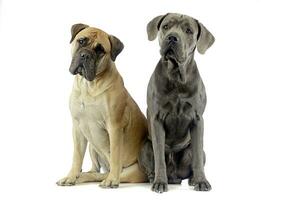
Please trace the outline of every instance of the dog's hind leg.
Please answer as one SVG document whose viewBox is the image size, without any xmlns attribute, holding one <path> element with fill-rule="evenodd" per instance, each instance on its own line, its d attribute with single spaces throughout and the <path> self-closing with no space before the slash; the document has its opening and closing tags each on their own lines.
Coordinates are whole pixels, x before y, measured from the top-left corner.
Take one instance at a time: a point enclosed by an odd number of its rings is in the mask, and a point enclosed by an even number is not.
<svg viewBox="0 0 281 200">
<path fill-rule="evenodd" d="M 104 173 L 92 172 L 82 172 L 78 178 L 77 177 L 76 184 L 88 182 L 99 182 L 105 179 L 108 175 L 108 173 Z"/>
<path fill-rule="evenodd" d="M 92 169 L 88 172 L 100 172 L 100 167 L 101 167 L 98 159 L 98 155 L 96 151 L 94 150 L 93 145 L 89 144 L 89 151 L 92 163 Z"/>
<path fill-rule="evenodd" d="M 140 167 L 141 167 L 148 177 L 149 182 L 152 183 L 153 183 L 155 175 L 154 170 L 154 155 L 153 150 L 152 143 L 150 140 L 146 140 L 142 148 L 138 159 Z"/>
<path fill-rule="evenodd" d="M 97 152 L 95 150 L 93 146 L 94 145 L 89 144 L 89 151 L 92 163 L 92 167 L 90 171 L 86 172 L 82 172 L 76 181 L 76 185 L 77 183 L 94 182 L 99 182 L 105 179 L 108 175 L 109 170 L 107 170 L 107 164 L 103 163 Z M 100 173 L 101 169 L 102 168 L 104 173 Z"/>
<path fill-rule="evenodd" d="M 123 183 L 143 183 L 148 181 L 146 174 L 140 169 L 138 161 L 132 165 L 128 167 L 123 169 L 120 175 L 120 182 Z"/>
<path fill-rule="evenodd" d="M 140 183 L 147 182 L 147 176 L 143 173 L 139 167 L 138 163 L 137 162 L 132 165 L 128 167 L 123 169 L 120 175 L 120 182 L 125 183 Z M 88 182 L 98 182 L 102 181 L 107 177 L 109 173 L 108 172 L 106 173 L 88 172 L 82 172 L 76 181 L 76 184 Z"/>
<path fill-rule="evenodd" d="M 186 179 L 191 177 L 192 173 L 191 165 L 192 161 L 192 155 L 191 146 L 190 144 L 187 148 L 177 153 L 178 164 L 177 169 L 177 176 L 182 179 Z"/>
<path fill-rule="evenodd" d="M 165 156 L 166 164 L 166 168 L 168 180 L 169 185 L 170 184 L 181 184 L 182 180 L 177 174 L 177 161 L 178 161 L 177 157 L 177 153 L 175 152 L 167 152 Z"/>
</svg>

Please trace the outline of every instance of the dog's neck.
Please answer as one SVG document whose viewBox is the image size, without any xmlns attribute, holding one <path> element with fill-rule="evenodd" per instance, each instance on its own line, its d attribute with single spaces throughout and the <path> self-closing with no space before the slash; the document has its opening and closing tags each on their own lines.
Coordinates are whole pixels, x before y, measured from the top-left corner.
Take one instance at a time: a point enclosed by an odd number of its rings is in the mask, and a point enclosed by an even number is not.
<svg viewBox="0 0 281 200">
<path fill-rule="evenodd" d="M 114 84 L 118 83 L 123 84 L 123 81 L 117 70 L 114 62 L 110 62 L 106 68 L 107 69 L 103 71 L 96 75 L 95 80 L 91 81 L 86 80 L 83 76 L 78 75 L 77 74 L 75 78 L 74 89 L 79 91 L 82 95 L 82 93 L 86 95 L 93 96 L 91 97 L 97 96 L 103 93 L 108 89 Z"/>
<path fill-rule="evenodd" d="M 187 84 L 190 80 L 192 78 L 191 76 L 194 70 L 195 67 L 196 69 L 196 64 L 194 58 L 194 54 L 192 53 L 193 54 L 189 54 L 187 59 L 183 63 L 179 63 L 175 64 L 175 63 L 169 60 L 168 61 L 163 58 L 161 58 L 162 65 L 165 66 L 165 69 L 164 69 L 166 73 L 165 74 L 168 79 L 173 82 L 178 82 L 182 84 Z M 171 73 L 173 68 L 179 69 L 175 72 Z"/>
<path fill-rule="evenodd" d="M 186 62 L 179 66 L 177 66 L 181 69 L 177 71 L 172 75 L 168 73 L 172 73 L 168 69 L 170 63 L 169 63 L 162 58 L 156 67 L 155 80 L 157 83 L 158 92 L 162 93 L 163 94 L 173 94 L 176 90 L 176 94 L 181 94 L 181 93 L 188 97 L 192 96 L 194 93 L 198 88 L 198 80 L 199 80 L 198 76 L 200 76 L 195 62 L 193 56 L 186 60 Z"/>
</svg>

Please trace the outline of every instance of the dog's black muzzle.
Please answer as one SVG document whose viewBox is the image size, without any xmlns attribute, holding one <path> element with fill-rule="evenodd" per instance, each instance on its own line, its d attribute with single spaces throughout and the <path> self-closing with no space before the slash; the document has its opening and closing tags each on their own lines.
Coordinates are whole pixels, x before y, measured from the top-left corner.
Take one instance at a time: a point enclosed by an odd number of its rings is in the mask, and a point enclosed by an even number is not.
<svg viewBox="0 0 281 200">
<path fill-rule="evenodd" d="M 179 56 L 178 52 L 180 43 L 180 39 L 178 35 L 179 34 L 174 33 L 170 33 L 172 34 L 167 35 L 162 46 L 162 51 L 161 53 L 163 57 L 164 55 L 165 60 L 169 60 L 171 59 L 178 60 Z"/>
<path fill-rule="evenodd" d="M 82 49 L 76 53 L 72 60 L 71 65 L 69 69 L 70 73 L 74 75 L 79 74 L 82 76 L 84 76 L 87 80 L 92 81 L 94 78 L 95 77 L 94 56 L 92 52 L 92 51 L 86 49 Z"/>
</svg>

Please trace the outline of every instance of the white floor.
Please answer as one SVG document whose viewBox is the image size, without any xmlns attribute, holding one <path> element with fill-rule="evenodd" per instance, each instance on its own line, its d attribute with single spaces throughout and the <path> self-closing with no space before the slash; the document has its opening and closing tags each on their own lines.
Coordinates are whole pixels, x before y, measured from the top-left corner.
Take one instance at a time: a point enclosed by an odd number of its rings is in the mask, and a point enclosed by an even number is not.
<svg viewBox="0 0 281 200">
<path fill-rule="evenodd" d="M 280 7 L 281 1 L 257 0 L 234 0 L 230 1 L 220 0 L 141 0 L 137 1 L 91 0 L 50 0 L 46 1 L 30 0 L 0 0 L 0 157 L 0 200 L 97 200 L 112 199 L 149 200 L 153 199 L 188 200 L 204 199 L 209 200 L 281 200 L 281 172 L 281 128 L 280 124 L 281 102 L 281 67 L 280 50 L 281 44 Z M 58 187 L 55 182 L 66 175 L 71 165 L 73 146 L 71 132 L 72 126 L 68 102 L 73 80 L 68 70 L 71 60 L 69 40 L 71 25 L 75 23 L 85 23 L 102 29 L 118 37 L 125 45 L 124 51 L 117 58 L 116 65 L 123 78 L 126 87 L 145 114 L 147 86 L 150 77 L 160 56 L 157 40 L 151 42 L 147 40 L 146 25 L 154 17 L 169 12 L 177 12 L 195 17 L 207 27 L 217 39 L 214 44 L 203 56 L 196 52 L 195 59 L 207 91 L 208 102 L 204 117 L 204 149 L 207 156 L 206 175 L 213 188 L 211 192 L 196 192 L 189 188 L 186 181 L 181 185 L 169 185 L 169 192 L 162 194 L 152 193 L 150 184 L 121 184 L 118 189 L 102 189 L 96 183 L 70 187 Z M 91 166 L 87 154 L 83 169 L 88 170 Z"/>
</svg>

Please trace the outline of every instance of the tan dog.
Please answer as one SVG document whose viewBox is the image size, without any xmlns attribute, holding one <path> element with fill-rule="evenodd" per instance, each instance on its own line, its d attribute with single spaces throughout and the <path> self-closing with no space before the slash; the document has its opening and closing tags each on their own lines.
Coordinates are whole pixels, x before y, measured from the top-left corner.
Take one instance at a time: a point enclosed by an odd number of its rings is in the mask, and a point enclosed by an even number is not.
<svg viewBox="0 0 281 200">
<path fill-rule="evenodd" d="M 96 181 L 101 181 L 100 187 L 118 187 L 120 182 L 144 182 L 148 179 L 139 168 L 137 160 L 140 149 L 147 134 L 147 124 L 144 116 L 137 105 L 124 87 L 123 81 L 114 64 L 116 57 L 123 49 L 123 44 L 119 39 L 100 30 L 83 24 L 76 24 L 72 26 L 72 37 L 71 39 L 73 60 L 70 67 L 70 72 L 75 75 L 75 79 L 73 88 L 70 99 L 70 108 L 73 120 L 73 128 L 74 150 L 72 168 L 66 177 L 58 181 L 57 184 L 62 186 L 85 182 Z M 82 163 L 88 141 L 90 154 L 92 161 L 92 171 L 81 173 Z M 100 173 L 101 167 L 106 173 Z"/>
</svg>

